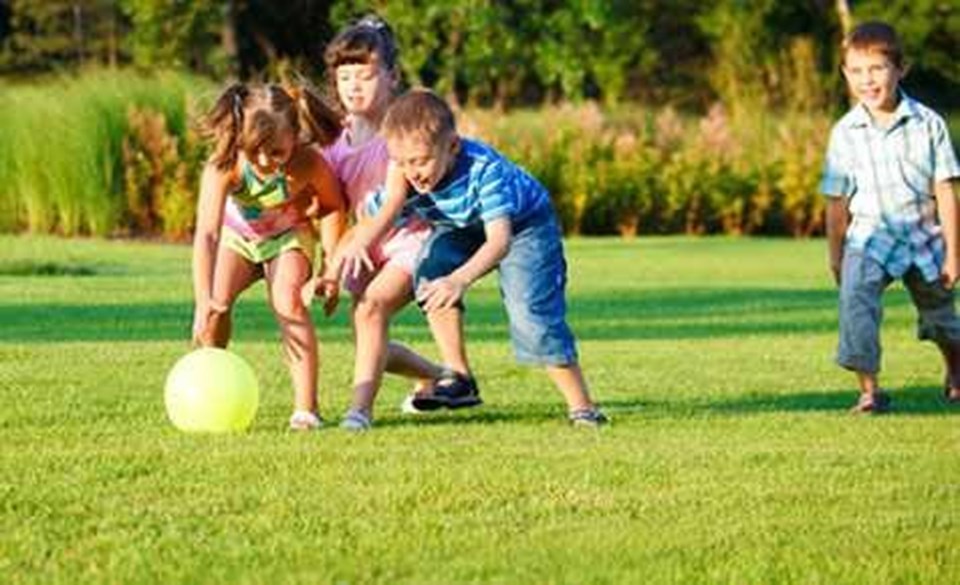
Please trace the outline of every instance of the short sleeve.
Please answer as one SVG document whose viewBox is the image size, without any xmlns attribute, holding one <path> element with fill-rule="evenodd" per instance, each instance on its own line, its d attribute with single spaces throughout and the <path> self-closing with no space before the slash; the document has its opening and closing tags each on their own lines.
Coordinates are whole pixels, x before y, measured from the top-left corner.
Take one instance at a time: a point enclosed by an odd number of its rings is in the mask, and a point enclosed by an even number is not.
<svg viewBox="0 0 960 585">
<path fill-rule="evenodd" d="M 934 181 L 940 182 L 960 177 L 960 164 L 958 164 L 957 156 L 952 144 L 950 135 L 944 120 L 938 116 L 935 120 L 933 127 L 934 165 Z"/>
<path fill-rule="evenodd" d="M 483 222 L 488 223 L 501 217 L 514 215 L 516 195 L 513 191 L 515 187 L 510 174 L 508 165 L 499 160 L 488 163 L 479 173 L 478 180 L 478 195 L 480 206 L 480 215 Z"/>
<path fill-rule="evenodd" d="M 838 124 L 832 129 L 819 188 L 821 193 L 829 197 L 851 197 L 856 190 L 855 176 L 852 171 L 852 159 L 851 154 L 852 146 L 842 127 Z"/>
</svg>

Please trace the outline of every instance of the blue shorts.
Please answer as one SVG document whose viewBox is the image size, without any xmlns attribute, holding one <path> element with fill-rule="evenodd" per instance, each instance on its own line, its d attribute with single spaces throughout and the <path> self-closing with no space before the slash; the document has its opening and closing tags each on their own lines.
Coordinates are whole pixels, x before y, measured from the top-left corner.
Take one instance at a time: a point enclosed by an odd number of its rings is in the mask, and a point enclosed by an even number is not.
<svg viewBox="0 0 960 585">
<path fill-rule="evenodd" d="M 881 350 L 880 341 L 880 329 L 883 310 L 881 299 L 883 292 L 894 280 L 879 262 L 861 251 L 848 249 L 844 253 L 840 286 L 838 364 L 847 369 L 872 374 L 880 371 Z M 940 345 L 952 345 L 960 342 L 960 321 L 954 307 L 954 292 L 945 288 L 939 281 L 926 282 L 918 269 L 914 265 L 904 274 L 902 279 L 918 311 L 917 335 L 920 340 L 930 340 Z"/>
<path fill-rule="evenodd" d="M 509 319 L 511 338 L 517 361 L 528 364 L 561 366 L 574 364 L 577 360 L 576 346 L 573 335 L 566 321 L 565 287 L 566 283 L 566 263 L 563 252 L 561 231 L 549 205 L 514 226 L 509 250 L 498 266 L 500 291 Z M 448 275 L 466 262 L 486 240 L 483 225 L 464 227 L 438 226 L 422 248 L 415 272 L 415 284 Z"/>
</svg>

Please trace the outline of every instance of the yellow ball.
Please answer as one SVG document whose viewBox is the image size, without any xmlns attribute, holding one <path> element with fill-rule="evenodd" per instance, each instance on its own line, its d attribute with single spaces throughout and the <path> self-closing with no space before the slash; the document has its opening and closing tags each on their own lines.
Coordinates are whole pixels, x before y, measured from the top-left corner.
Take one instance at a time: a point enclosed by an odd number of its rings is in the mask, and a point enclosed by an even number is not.
<svg viewBox="0 0 960 585">
<path fill-rule="evenodd" d="M 242 431 L 249 427 L 257 411 L 259 400 L 259 386 L 253 369 L 239 356 L 226 350 L 215 348 L 202 348 L 193 351 L 177 361 L 168 375 L 165 386 L 165 405 L 168 416 L 173 425 L 182 431 L 195 432 L 221 432 Z"/>
</svg>

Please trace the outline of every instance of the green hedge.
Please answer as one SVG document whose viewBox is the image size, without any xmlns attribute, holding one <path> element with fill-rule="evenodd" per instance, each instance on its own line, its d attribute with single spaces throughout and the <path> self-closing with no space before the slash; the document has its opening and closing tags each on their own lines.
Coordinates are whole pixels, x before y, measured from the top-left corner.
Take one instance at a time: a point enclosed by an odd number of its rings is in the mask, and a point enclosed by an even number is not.
<svg viewBox="0 0 960 585">
<path fill-rule="evenodd" d="M 735 115 L 716 104 L 705 117 L 682 115 L 669 108 L 654 109 L 632 106 L 606 111 L 591 102 L 508 113 L 473 109 L 458 113 L 461 132 L 487 140 L 535 174 L 549 188 L 567 233 L 604 234 L 726 233 L 807 236 L 822 233 L 823 200 L 816 190 L 828 135 L 834 116 L 812 109 L 775 113 L 759 108 L 738 108 Z M 14 86 L 0 92 L 0 231 L 52 232 L 61 234 L 143 235 L 185 238 L 192 229 L 198 176 L 206 151 L 192 130 L 191 118 L 218 90 L 211 82 L 185 75 L 163 74 L 147 77 L 125 72 L 95 72 L 36 85 Z"/>
</svg>

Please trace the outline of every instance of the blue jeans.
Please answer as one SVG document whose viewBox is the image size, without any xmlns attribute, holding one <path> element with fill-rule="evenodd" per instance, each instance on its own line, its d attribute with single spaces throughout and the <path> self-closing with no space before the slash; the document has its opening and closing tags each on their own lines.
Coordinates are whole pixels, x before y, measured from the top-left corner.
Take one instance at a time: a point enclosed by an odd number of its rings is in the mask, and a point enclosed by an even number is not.
<svg viewBox="0 0 960 585">
<path fill-rule="evenodd" d="M 545 207 L 514 226 L 509 250 L 498 266 L 500 291 L 509 319 L 511 339 L 517 361 L 528 364 L 562 366 L 576 363 L 577 355 L 574 337 L 566 321 L 565 287 L 566 283 L 566 263 L 563 253 L 561 232 L 550 206 Z M 438 226 L 422 249 L 415 273 L 415 286 L 424 280 L 432 280 L 449 274 L 467 261 L 485 241 L 483 225 L 460 227 Z"/>
<path fill-rule="evenodd" d="M 893 280 L 878 261 L 858 250 L 848 250 L 844 254 L 841 277 L 839 314 L 840 328 L 837 362 L 840 366 L 855 371 L 872 374 L 879 372 L 881 355 L 880 336 L 880 327 L 882 319 L 882 293 Z M 919 339 L 933 341 L 940 345 L 960 343 L 960 321 L 955 312 L 953 291 L 945 289 L 939 281 L 926 282 L 916 267 L 912 267 L 903 275 L 903 281 L 918 311 L 917 335 Z"/>
</svg>

